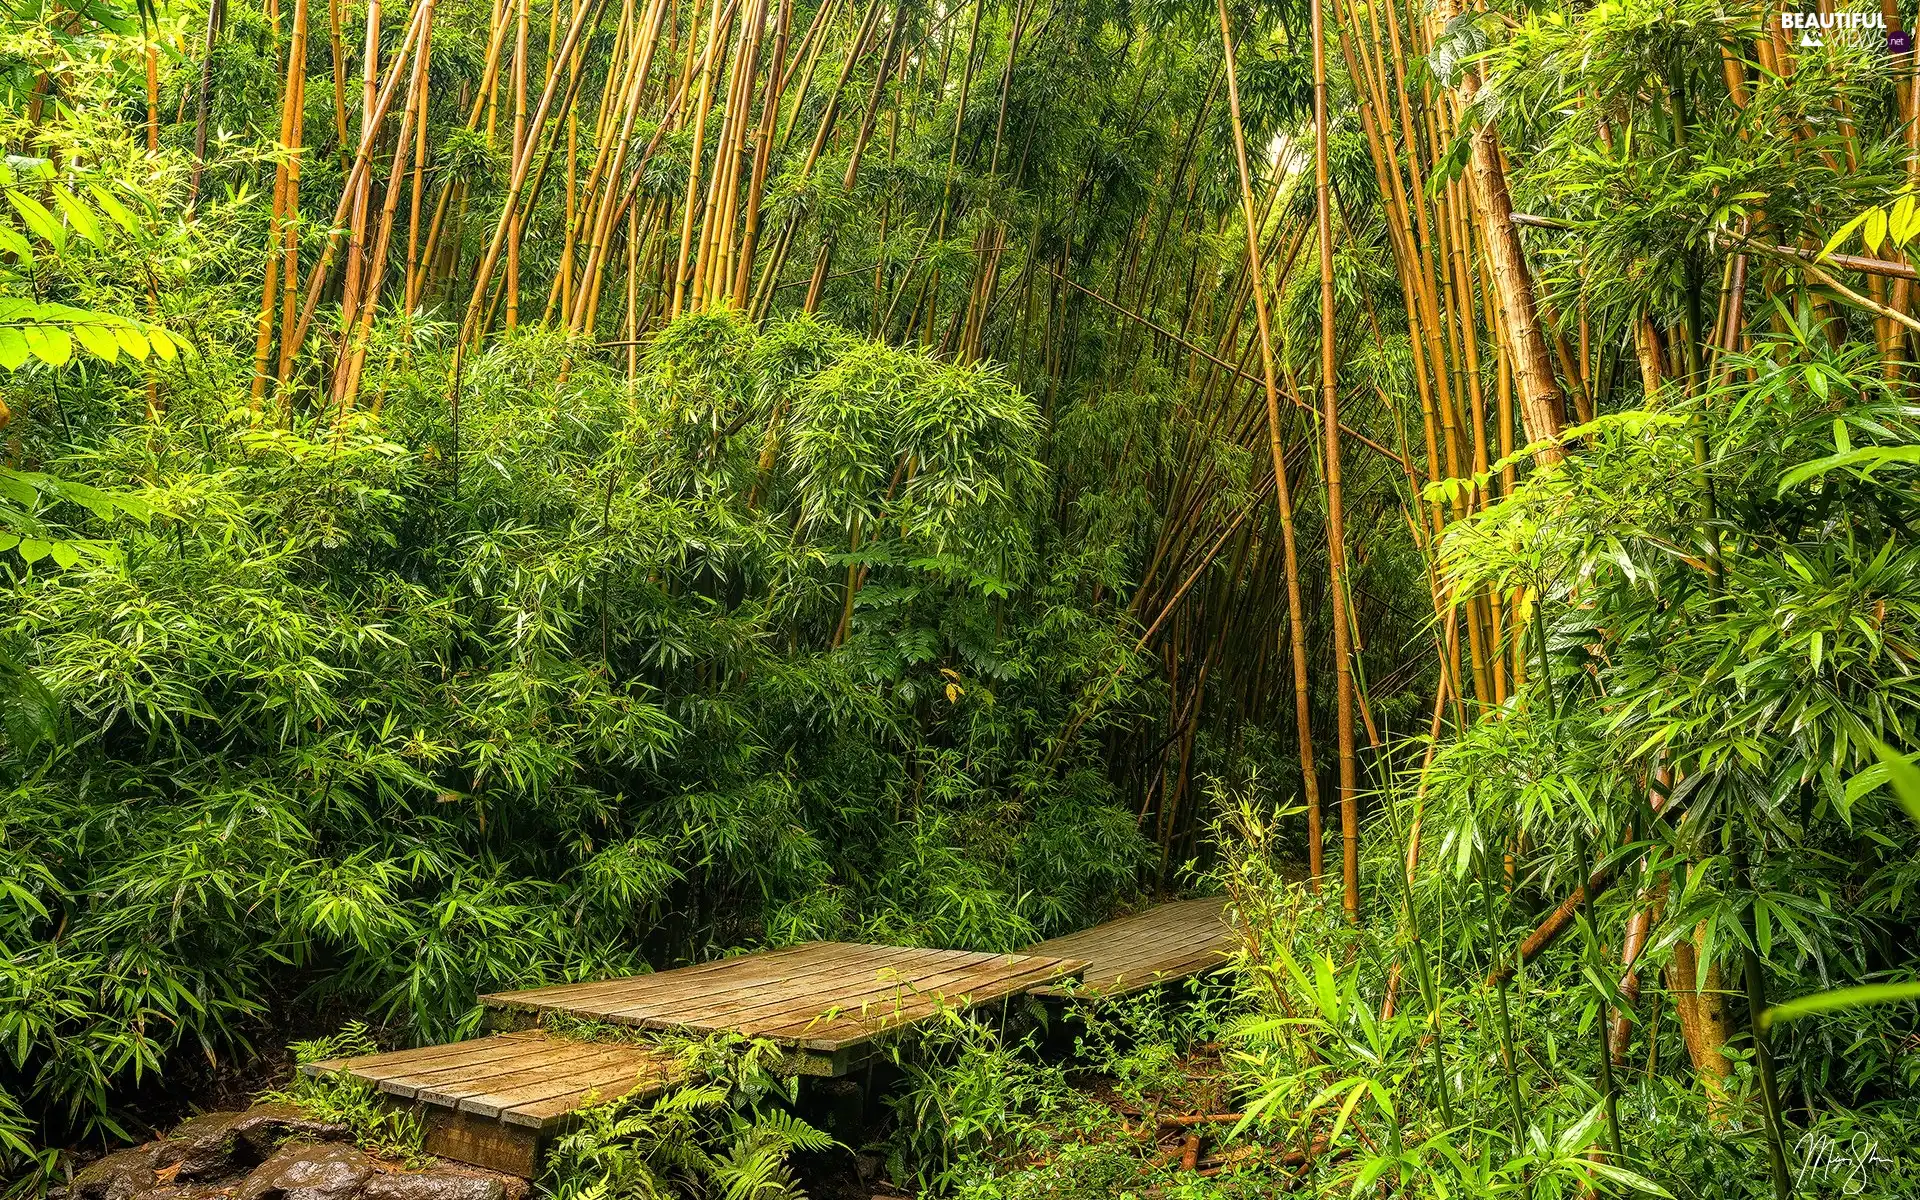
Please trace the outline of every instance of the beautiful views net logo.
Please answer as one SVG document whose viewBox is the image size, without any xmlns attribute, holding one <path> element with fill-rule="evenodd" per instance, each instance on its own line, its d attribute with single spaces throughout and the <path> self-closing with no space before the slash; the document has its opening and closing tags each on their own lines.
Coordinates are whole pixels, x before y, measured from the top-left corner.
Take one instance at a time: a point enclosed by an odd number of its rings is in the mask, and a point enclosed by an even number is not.
<svg viewBox="0 0 1920 1200">
<path fill-rule="evenodd" d="M 1778 17 L 1782 28 L 1796 45 L 1803 48 L 1815 48 L 1831 44 L 1863 49 L 1880 48 L 1895 54 L 1911 52 L 1913 46 L 1911 34 L 1901 30 L 1887 31 L 1884 15 L 1878 12 L 1816 12 L 1784 12 Z"/>
</svg>

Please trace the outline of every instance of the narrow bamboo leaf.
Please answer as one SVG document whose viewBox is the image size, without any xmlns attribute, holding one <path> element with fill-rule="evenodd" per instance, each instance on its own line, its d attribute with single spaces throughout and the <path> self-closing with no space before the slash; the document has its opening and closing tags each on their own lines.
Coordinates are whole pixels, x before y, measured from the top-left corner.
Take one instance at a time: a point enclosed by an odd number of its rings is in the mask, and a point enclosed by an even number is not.
<svg viewBox="0 0 1920 1200">
<path fill-rule="evenodd" d="M 138 219 L 106 188 L 96 183 L 89 185 L 89 191 L 95 200 L 112 221 L 130 234 L 137 233 L 139 229 Z"/>
<path fill-rule="evenodd" d="M 9 200 L 20 215 L 30 231 L 49 243 L 58 251 L 64 250 L 67 239 L 66 232 L 53 217 L 47 208 L 38 201 L 18 190 L 11 190 L 6 193 Z"/>
<path fill-rule="evenodd" d="M 1920 982 L 1862 985 L 1819 992 L 1772 1007 L 1762 1014 L 1761 1022 L 1764 1027 L 1810 1015 L 1920 999 Z"/>
<path fill-rule="evenodd" d="M 13 253 L 19 267 L 30 268 L 35 265 L 36 260 L 30 240 L 23 234 L 9 225 L 0 224 L 0 252 Z"/>
<path fill-rule="evenodd" d="M 1829 257 L 1858 229 L 1863 225 L 1874 210 L 1871 209 L 1860 214 L 1845 224 L 1823 245 L 1819 257 L 1825 259 Z"/>
<path fill-rule="evenodd" d="M 57 205 L 75 230 L 83 239 L 96 245 L 104 245 L 104 238 L 99 220 L 88 207 L 64 187 L 56 184 L 51 189 Z"/>
</svg>

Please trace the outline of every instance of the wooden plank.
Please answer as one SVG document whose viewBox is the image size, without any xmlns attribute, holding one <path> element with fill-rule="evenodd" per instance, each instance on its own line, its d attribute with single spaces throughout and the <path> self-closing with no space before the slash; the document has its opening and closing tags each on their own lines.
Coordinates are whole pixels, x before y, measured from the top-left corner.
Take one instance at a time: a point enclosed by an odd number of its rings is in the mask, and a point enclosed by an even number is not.
<svg viewBox="0 0 1920 1200">
<path fill-rule="evenodd" d="M 989 978 L 968 980 L 952 987 L 931 987 L 900 1000 L 895 1006 L 877 1011 L 871 1007 L 861 1014 L 842 1013 L 827 1024 L 815 1023 L 802 1041 L 809 1046 L 858 1042 L 875 1033 L 899 1028 L 947 1010 L 965 1010 L 1022 994 L 1039 985 L 1071 977 L 1084 967 L 1070 960 L 1043 960 L 1042 964 L 1024 965 Z M 833 1029 L 836 1024 L 847 1028 Z"/>
<path fill-rule="evenodd" d="M 463 1108 L 460 1101 L 468 1097 L 511 1092 L 514 1088 L 589 1074 L 610 1064 L 623 1065 L 632 1062 L 632 1052 L 619 1046 L 598 1047 L 593 1043 L 562 1043 L 542 1059 L 517 1061 L 504 1071 L 483 1071 L 473 1074 L 449 1074 L 420 1086 L 414 1097 L 423 1102 Z"/>
<path fill-rule="evenodd" d="M 1234 933 L 1225 920 L 1225 899 L 1203 898 L 1157 906 L 1140 913 L 1032 946 L 1030 953 L 1072 953 L 1090 962 L 1078 995 L 1117 996 L 1212 970 L 1230 954 Z M 1036 996 L 1066 995 L 1066 989 L 1051 985 L 1033 989 Z"/>
<path fill-rule="evenodd" d="M 859 979 L 881 967 L 911 960 L 919 951 L 874 947 L 848 947 L 852 952 L 838 957 L 828 964 L 811 963 L 773 975 L 752 974 L 736 979 L 729 976 L 724 986 L 684 996 L 648 997 L 624 1009 L 612 1010 L 623 1016 L 647 1016 L 667 1020 L 689 1017 L 701 1017 L 702 1023 L 782 997 L 838 986 L 838 981 Z"/>
<path fill-rule="evenodd" d="M 549 1072 L 543 1077 L 522 1077 L 492 1081 L 486 1088 L 458 1098 L 454 1106 L 477 1115 L 498 1119 L 504 1111 L 572 1094 L 600 1093 L 609 1101 L 623 1096 L 649 1081 L 664 1082 L 674 1058 L 623 1047 L 623 1053 L 589 1062 L 584 1060 L 565 1071 Z"/>
<path fill-rule="evenodd" d="M 421 1090 L 449 1080 L 501 1074 L 531 1066 L 548 1058 L 551 1053 L 550 1048 L 537 1042 L 521 1042 L 517 1038 L 513 1044 L 494 1048 L 491 1054 L 463 1060 L 456 1063 L 433 1062 L 418 1070 L 404 1070 L 392 1067 L 364 1075 L 350 1064 L 347 1071 L 374 1084 L 380 1091 L 407 1099 L 415 1098 Z"/>
<path fill-rule="evenodd" d="M 329 1074 L 342 1069 L 345 1064 L 352 1063 L 357 1067 L 378 1068 L 391 1064 L 413 1065 L 470 1053 L 492 1039 L 476 1038 L 469 1040 L 381 1053 L 348 1059 L 334 1059 L 305 1064 L 301 1069 L 302 1074 L 313 1075 Z M 539 1034 L 516 1033 L 502 1036 L 524 1039 Z"/>
<path fill-rule="evenodd" d="M 836 943 L 811 943 L 794 949 L 806 954 L 775 952 L 735 957 L 711 963 L 617 981 L 617 987 L 587 995 L 544 989 L 483 998 L 487 1003 L 545 1011 L 560 1011 L 588 1017 L 609 1018 L 611 1013 L 664 998 L 700 995 L 716 987 L 758 987 L 788 975 L 802 975 L 843 955 L 850 948 Z"/>
<path fill-rule="evenodd" d="M 695 1021 L 704 1026 L 731 1028 L 770 1009 L 812 1005 L 816 998 L 835 999 L 873 989 L 880 975 L 895 970 L 903 975 L 927 969 L 928 957 L 938 954 L 950 956 L 954 952 L 929 952 L 898 948 L 884 954 L 875 954 L 849 961 L 821 975 L 805 976 L 789 981 L 797 986 L 784 988 L 758 985 L 730 992 L 715 999 L 651 1010 L 643 1015 L 663 1021 L 684 1024 Z"/>
<path fill-rule="evenodd" d="M 677 1069 L 668 1068 L 663 1074 L 652 1079 L 636 1079 L 635 1086 L 622 1091 L 610 1090 L 606 1087 L 587 1086 L 538 1100 L 523 1101 L 500 1112 L 498 1119 L 504 1124 L 541 1129 L 551 1128 L 571 1113 L 581 1108 L 639 1094 L 642 1099 L 658 1094 L 681 1077 Z"/>
<path fill-rule="evenodd" d="M 509 1125 L 438 1107 L 428 1107 L 423 1114 L 425 1129 L 424 1149 L 430 1154 L 472 1164 L 486 1169 L 530 1179 L 536 1175 L 541 1141 L 538 1129 Z"/>
<path fill-rule="evenodd" d="M 775 997 L 756 1005 L 721 1015 L 728 1026 L 754 1037 L 798 1021 L 812 1021 L 829 1012 L 861 1008 L 919 990 L 964 986 L 968 980 L 1002 969 L 988 965 L 1004 957 L 1012 960 L 1018 956 L 992 955 L 983 963 L 970 956 L 964 961 L 943 966 L 912 959 L 877 970 L 865 981 L 832 988 L 813 990 L 800 995 Z"/>
<path fill-rule="evenodd" d="M 659 987 L 664 979 L 692 980 L 711 972 L 737 966 L 741 961 L 791 956 L 833 943 L 804 943 L 772 950 L 732 956 L 668 970 L 598 981 L 589 981 L 482 995 L 479 1000 L 490 1006 L 535 1005 L 552 1008 L 577 1003 L 593 1003 L 631 987 Z"/>
<path fill-rule="evenodd" d="M 874 1005 L 833 1010 L 781 1026 L 763 1027 L 755 1032 L 778 1040 L 793 1039 L 811 1050 L 837 1051 L 866 1042 L 883 1033 L 897 1030 L 948 1009 L 964 1010 L 1026 992 L 1036 985 L 1061 979 L 1083 969 L 1084 964 L 1069 960 L 1024 958 L 990 974 L 977 974 L 947 983 L 928 984 L 876 1012 Z"/>
</svg>

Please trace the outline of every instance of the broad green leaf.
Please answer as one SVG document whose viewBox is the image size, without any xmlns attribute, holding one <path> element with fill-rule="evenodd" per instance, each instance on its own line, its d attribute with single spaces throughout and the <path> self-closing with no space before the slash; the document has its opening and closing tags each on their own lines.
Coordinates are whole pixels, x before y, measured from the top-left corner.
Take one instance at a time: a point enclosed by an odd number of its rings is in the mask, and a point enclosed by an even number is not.
<svg viewBox="0 0 1920 1200">
<path fill-rule="evenodd" d="M 28 360 L 30 353 L 25 336 L 19 329 L 0 325 L 0 367 L 10 371 L 17 369 Z"/>
<path fill-rule="evenodd" d="M 130 324 L 116 324 L 112 331 L 115 338 L 123 350 L 135 359 L 144 361 L 150 353 L 149 339 L 137 328 Z"/>
<path fill-rule="evenodd" d="M 88 352 L 111 363 L 117 361 L 120 351 L 119 344 L 113 333 L 102 324 L 82 321 L 74 324 L 71 331 L 75 337 Z"/>
<path fill-rule="evenodd" d="M 57 367 L 65 365 L 71 358 L 72 352 L 71 338 L 65 330 L 51 325 L 29 325 L 22 329 L 29 347 L 36 356 L 49 365 Z"/>
</svg>

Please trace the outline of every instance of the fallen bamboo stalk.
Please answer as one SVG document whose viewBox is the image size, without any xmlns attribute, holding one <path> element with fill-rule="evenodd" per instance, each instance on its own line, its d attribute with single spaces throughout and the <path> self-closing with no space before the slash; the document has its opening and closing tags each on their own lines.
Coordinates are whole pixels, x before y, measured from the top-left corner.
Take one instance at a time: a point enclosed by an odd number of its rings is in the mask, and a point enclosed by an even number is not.
<svg viewBox="0 0 1920 1200">
<path fill-rule="evenodd" d="M 1906 263 L 1866 256 L 1837 253 L 1823 255 L 1817 251 L 1799 247 L 1766 244 L 1715 233 L 1709 239 L 1718 246 L 1729 247 L 1739 246 L 1770 255 L 1794 259 L 1814 266 L 1829 265 L 1857 272 L 1910 281 L 1920 281 L 1920 270 Z M 1570 231 L 1575 227 L 1561 220 L 1529 214 L 1513 213 L 1513 219 L 1516 224 L 1534 228 L 1558 231 Z"/>
</svg>

